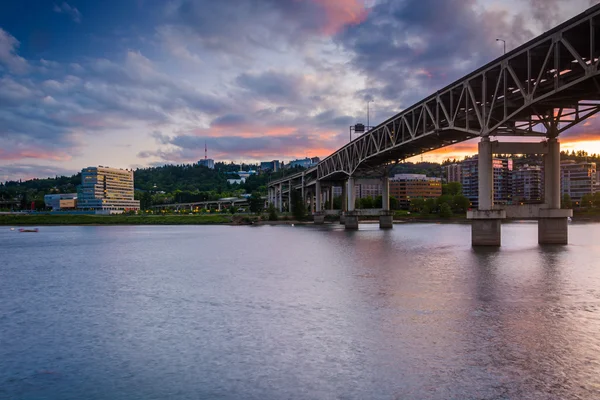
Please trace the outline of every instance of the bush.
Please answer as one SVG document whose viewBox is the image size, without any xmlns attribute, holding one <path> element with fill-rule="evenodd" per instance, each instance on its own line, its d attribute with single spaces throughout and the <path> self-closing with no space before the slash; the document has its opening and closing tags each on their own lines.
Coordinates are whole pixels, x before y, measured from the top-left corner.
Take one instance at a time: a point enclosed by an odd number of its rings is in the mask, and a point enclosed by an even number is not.
<svg viewBox="0 0 600 400">
<path fill-rule="evenodd" d="M 449 218 L 453 216 L 451 208 L 447 203 L 442 203 L 440 207 L 440 217 L 445 218 Z"/>
<path fill-rule="evenodd" d="M 268 209 L 268 220 L 271 221 L 276 221 L 278 220 L 278 216 L 276 208 L 271 204 Z"/>
</svg>

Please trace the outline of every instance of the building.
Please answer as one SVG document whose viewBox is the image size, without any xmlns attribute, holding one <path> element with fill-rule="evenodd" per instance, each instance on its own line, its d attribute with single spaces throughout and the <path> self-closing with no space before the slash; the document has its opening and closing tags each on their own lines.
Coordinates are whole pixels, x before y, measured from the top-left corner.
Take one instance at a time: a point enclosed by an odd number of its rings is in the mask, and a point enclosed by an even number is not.
<svg viewBox="0 0 600 400">
<path fill-rule="evenodd" d="M 50 207 L 53 211 L 57 211 L 61 209 L 75 208 L 76 205 L 77 193 L 69 193 L 65 194 L 48 194 L 44 196 L 44 200 L 46 207 Z"/>
<path fill-rule="evenodd" d="M 214 169 L 214 160 L 212 159 L 203 159 L 198 161 L 198 165 L 203 166 L 204 166 L 210 169 Z"/>
<path fill-rule="evenodd" d="M 448 183 L 453 182 L 461 182 L 462 178 L 462 167 L 460 163 L 454 163 L 456 164 L 452 164 L 445 166 L 446 172 L 446 180 Z"/>
<path fill-rule="evenodd" d="M 294 160 L 289 162 L 288 167 L 291 168 L 299 167 L 306 168 L 310 168 L 317 165 L 320 161 L 319 157 L 315 157 L 311 158 L 305 157 L 307 158 Z"/>
<path fill-rule="evenodd" d="M 438 198 L 442 193 L 442 183 L 440 178 L 428 177 L 423 174 L 397 174 L 389 179 L 390 195 L 398 200 L 399 206 L 402 208 L 409 208 L 411 199 L 420 198 L 424 199 L 431 198 Z"/>
<path fill-rule="evenodd" d="M 512 170 L 513 168 L 512 159 L 507 159 L 493 158 L 493 181 L 494 203 L 499 205 L 506 204 L 512 204 Z M 474 156 L 461 162 L 461 180 L 463 195 L 468 198 L 473 208 L 478 208 L 478 157 Z"/>
<path fill-rule="evenodd" d="M 236 184 L 240 185 L 244 183 L 245 183 L 246 179 L 245 177 L 242 177 L 238 179 L 227 179 L 227 182 L 230 184 Z"/>
<path fill-rule="evenodd" d="M 128 210 L 140 210 L 140 202 L 134 199 L 134 176 L 133 171 L 100 166 L 98 167 L 89 167 L 82 170 L 82 183 L 78 195 L 78 201 L 77 208 L 85 210 L 94 210 L 98 213 L 119 213 Z"/>
<path fill-rule="evenodd" d="M 584 195 L 589 194 L 593 194 L 597 183 L 597 174 L 596 163 L 592 162 L 578 162 L 571 160 L 566 160 L 561 163 L 561 193 L 569 195 L 574 204 L 579 203 Z"/>
<path fill-rule="evenodd" d="M 274 161 L 269 161 L 261 162 L 260 165 L 260 171 L 264 173 L 269 171 L 271 172 L 275 172 L 279 171 L 281 167 L 280 162 L 279 160 L 272 160 Z"/>
<path fill-rule="evenodd" d="M 540 166 L 530 166 L 526 164 L 517 169 L 513 170 L 512 175 L 512 198 L 513 204 L 526 203 L 541 203 L 544 199 L 544 172 Z"/>
<path fill-rule="evenodd" d="M 382 195 L 382 185 L 381 180 L 377 179 L 357 179 L 355 182 L 355 199 L 368 197 L 375 198 Z"/>
</svg>

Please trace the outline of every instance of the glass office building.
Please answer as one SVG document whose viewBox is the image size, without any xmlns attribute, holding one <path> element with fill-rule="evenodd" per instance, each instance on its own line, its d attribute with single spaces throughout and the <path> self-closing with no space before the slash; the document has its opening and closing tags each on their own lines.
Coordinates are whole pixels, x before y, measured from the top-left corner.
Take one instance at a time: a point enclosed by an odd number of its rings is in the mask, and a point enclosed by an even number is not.
<svg viewBox="0 0 600 400">
<path fill-rule="evenodd" d="M 140 204 L 138 200 L 134 200 L 134 180 L 133 171 L 100 166 L 98 167 L 89 167 L 82 170 L 82 183 L 78 195 L 78 201 L 77 208 L 85 210 L 95 210 L 101 213 L 119 213 L 125 211 L 140 209 Z"/>
</svg>

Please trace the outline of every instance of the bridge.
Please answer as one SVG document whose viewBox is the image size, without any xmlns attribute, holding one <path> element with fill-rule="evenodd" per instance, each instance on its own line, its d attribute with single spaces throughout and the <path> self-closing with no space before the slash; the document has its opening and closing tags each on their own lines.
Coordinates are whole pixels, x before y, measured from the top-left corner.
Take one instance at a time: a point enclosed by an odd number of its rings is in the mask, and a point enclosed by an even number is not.
<svg viewBox="0 0 600 400">
<path fill-rule="evenodd" d="M 468 211 L 467 216 L 472 222 L 472 245 L 501 245 L 501 222 L 511 211 L 494 205 L 492 154 L 538 154 L 544 157 L 544 205 L 534 211 L 538 220 L 538 240 L 540 244 L 566 244 L 568 240 L 567 220 L 573 211 L 561 209 L 559 134 L 600 112 L 600 5 L 596 5 L 434 93 L 369 130 L 321 161 L 316 167 L 269 183 L 269 203 L 274 204 L 281 210 L 285 201 L 291 206 L 292 191 L 299 191 L 314 213 L 315 223 L 323 223 L 323 206 L 325 198 L 332 198 L 333 186 L 342 187 L 344 221 L 346 229 L 358 229 L 358 214 L 354 207 L 354 181 L 359 176 L 381 177 L 383 188 L 383 208 L 380 218 L 380 228 L 392 228 L 392 215 L 389 208 L 389 189 L 388 174 L 390 167 L 401 160 L 478 137 L 478 210 Z M 540 137 L 540 142 L 498 141 L 496 137 Z"/>
</svg>

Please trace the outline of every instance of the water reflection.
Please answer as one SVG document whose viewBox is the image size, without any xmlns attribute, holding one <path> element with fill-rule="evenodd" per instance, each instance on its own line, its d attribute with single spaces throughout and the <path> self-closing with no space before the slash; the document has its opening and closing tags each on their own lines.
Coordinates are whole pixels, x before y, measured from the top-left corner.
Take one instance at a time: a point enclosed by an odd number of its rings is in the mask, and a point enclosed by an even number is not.
<svg viewBox="0 0 600 400">
<path fill-rule="evenodd" d="M 37 237 L 38 247 L 25 243 L 30 237 L 0 233 L 0 341 L 0 398 L 91 399 L 226 399 L 333 398 L 356 399 L 541 399 L 600 398 L 600 271 L 597 267 L 598 245 L 587 238 L 600 235 L 600 225 L 572 226 L 572 246 L 537 246 L 535 224 L 508 224 L 503 226 L 504 246 L 498 249 L 471 248 L 469 225 L 397 224 L 392 231 L 381 231 L 375 223 L 350 233 L 340 226 L 308 227 L 52 227 Z"/>
</svg>

